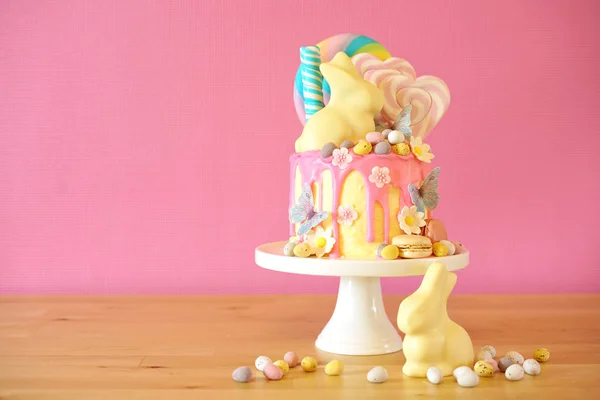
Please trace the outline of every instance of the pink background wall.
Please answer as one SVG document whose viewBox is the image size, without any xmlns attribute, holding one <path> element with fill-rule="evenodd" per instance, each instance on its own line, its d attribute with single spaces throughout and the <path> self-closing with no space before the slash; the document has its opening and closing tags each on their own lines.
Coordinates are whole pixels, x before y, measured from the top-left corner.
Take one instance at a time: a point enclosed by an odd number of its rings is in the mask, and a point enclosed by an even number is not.
<svg viewBox="0 0 600 400">
<path fill-rule="evenodd" d="M 280 274 L 259 269 L 253 263 L 253 248 L 262 242 L 287 239 L 288 157 L 301 130 L 292 102 L 293 78 L 299 61 L 298 48 L 342 31 L 361 33 L 381 41 L 394 55 L 408 59 L 420 74 L 433 74 L 444 78 L 453 93 L 450 110 L 429 139 L 441 168 L 441 204 L 436 214 L 446 222 L 452 238 L 462 240 L 472 252 L 472 267 L 459 273 L 458 292 L 600 292 L 598 249 L 600 144 L 599 3 L 594 1 L 348 1 L 256 1 L 14 1 L 0 0 L 0 293 L 156 293 L 333 292 L 336 279 Z M 417 278 L 384 280 L 386 292 L 405 292 L 415 287 Z"/>
</svg>

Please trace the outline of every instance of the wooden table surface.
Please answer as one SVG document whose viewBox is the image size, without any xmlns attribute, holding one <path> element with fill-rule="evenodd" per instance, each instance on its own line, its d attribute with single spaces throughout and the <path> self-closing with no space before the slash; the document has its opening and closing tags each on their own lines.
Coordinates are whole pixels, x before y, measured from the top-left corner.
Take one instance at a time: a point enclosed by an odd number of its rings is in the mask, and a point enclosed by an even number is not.
<svg viewBox="0 0 600 400">
<path fill-rule="evenodd" d="M 317 351 L 314 346 L 314 340 L 331 314 L 335 303 L 335 296 L 282 295 L 276 296 L 115 297 L 0 297 L 0 399 L 110 399 L 330 399 L 405 398 L 409 397 L 494 399 L 499 398 L 600 398 L 600 295 L 504 295 L 452 296 L 448 304 L 451 317 L 467 329 L 477 349 L 484 344 L 493 344 L 501 354 L 509 350 L 517 350 L 529 358 L 536 347 L 548 347 L 552 354 L 550 362 L 542 365 L 542 374 L 536 377 L 527 376 L 520 382 L 508 382 L 501 373 L 481 380 L 478 388 L 460 388 L 451 377 L 437 387 L 424 380 L 405 377 L 400 373 L 404 358 L 401 352 L 384 356 L 353 357 L 337 355 L 347 366 L 342 376 L 330 378 L 324 374 L 322 364 L 316 373 L 305 373 L 297 367 L 281 381 L 266 381 L 260 372 L 252 383 L 235 383 L 230 377 L 234 367 L 252 365 L 257 355 L 265 354 L 274 359 L 282 358 L 285 351 L 294 350 L 301 356 L 314 355 L 321 364 L 333 359 L 334 355 Z M 376 364 L 388 368 L 390 379 L 386 383 L 378 385 L 367 383 L 367 371 Z M 386 310 L 393 321 L 402 296 L 385 296 Z"/>
</svg>

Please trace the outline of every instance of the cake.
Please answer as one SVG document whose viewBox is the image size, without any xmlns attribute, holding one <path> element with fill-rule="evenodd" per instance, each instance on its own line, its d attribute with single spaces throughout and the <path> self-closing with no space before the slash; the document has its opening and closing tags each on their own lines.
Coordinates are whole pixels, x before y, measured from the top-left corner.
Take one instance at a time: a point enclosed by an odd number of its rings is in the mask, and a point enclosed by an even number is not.
<svg viewBox="0 0 600 400">
<path fill-rule="evenodd" d="M 294 100 L 299 118 L 305 127 L 295 142 L 295 151 L 290 157 L 290 185 L 289 208 L 290 238 L 283 248 L 286 255 L 363 259 L 380 258 L 383 253 L 397 256 L 398 252 L 382 251 L 400 235 L 423 235 L 436 242 L 449 243 L 448 250 L 438 253 L 450 256 L 462 246 L 449 242 L 442 222 L 432 218 L 432 212 L 438 204 L 437 184 L 440 168 L 432 168 L 431 162 L 434 157 L 425 139 L 447 110 L 451 99 L 448 87 L 441 79 L 433 76 L 417 76 L 409 61 L 392 56 L 382 45 L 366 36 L 343 34 L 326 39 L 315 46 L 307 46 L 300 49 L 301 64 L 295 79 Z"/>
</svg>

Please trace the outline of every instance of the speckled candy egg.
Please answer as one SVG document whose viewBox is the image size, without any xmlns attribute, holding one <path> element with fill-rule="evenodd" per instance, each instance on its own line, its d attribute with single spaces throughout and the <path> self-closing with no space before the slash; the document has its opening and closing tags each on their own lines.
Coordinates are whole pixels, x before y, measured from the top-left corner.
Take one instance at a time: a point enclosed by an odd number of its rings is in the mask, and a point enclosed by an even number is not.
<svg viewBox="0 0 600 400">
<path fill-rule="evenodd" d="M 340 148 L 344 148 L 351 149 L 355 146 L 355 143 L 351 140 L 346 140 L 341 143 Z"/>
<path fill-rule="evenodd" d="M 532 359 L 528 359 L 524 361 L 523 366 L 524 372 L 528 374 L 529 375 L 536 376 L 540 374 L 541 372 L 541 367 L 539 363 L 536 360 Z"/>
<path fill-rule="evenodd" d="M 456 252 L 456 248 L 454 244 L 451 241 L 447 240 L 441 240 L 440 243 L 444 244 L 448 249 L 448 254 L 446 255 L 450 256 L 454 255 Z M 494 353 L 492 353 L 492 356 L 495 357 L 495 350 L 494 348 Z M 488 346 L 483 346 L 485 347 L 481 349 L 486 349 L 484 348 Z M 492 345 L 491 347 L 490 345 L 489 347 L 493 349 Z M 488 349 L 487 349 L 488 351 L 490 350 Z"/>
<path fill-rule="evenodd" d="M 290 351 L 285 354 L 283 359 L 287 362 L 290 368 L 293 368 L 297 366 L 300 362 L 300 360 L 296 352 L 292 352 Z"/>
<path fill-rule="evenodd" d="M 522 379 L 524 375 L 524 370 L 522 366 L 518 364 L 514 364 L 510 366 L 509 366 L 505 372 L 505 375 L 508 380 L 513 381 L 517 381 Z"/>
<path fill-rule="evenodd" d="M 366 138 L 367 141 L 373 145 L 374 145 L 384 140 L 383 135 L 381 132 L 375 131 L 373 132 L 371 132 L 367 133 Z"/>
<path fill-rule="evenodd" d="M 533 356 L 535 360 L 542 363 L 548 361 L 550 357 L 550 353 L 548 349 L 544 348 L 539 348 L 534 351 Z"/>
<path fill-rule="evenodd" d="M 372 145 L 368 142 L 364 140 L 360 140 L 355 146 L 354 149 L 354 153 L 358 155 L 366 155 L 370 153 L 372 149 Z"/>
<path fill-rule="evenodd" d="M 382 250 L 387 246 L 389 245 L 385 243 L 384 243 L 380 245 L 379 245 L 377 249 L 376 253 L 378 257 L 381 257 Z"/>
<path fill-rule="evenodd" d="M 373 368 L 368 372 L 367 376 L 367 380 L 372 383 L 382 383 L 388 380 L 388 373 L 386 369 L 382 366 L 378 366 Z"/>
<path fill-rule="evenodd" d="M 397 144 L 401 143 L 405 141 L 406 137 L 403 133 L 397 130 L 392 130 L 394 131 L 389 132 L 387 139 L 392 144 Z"/>
<path fill-rule="evenodd" d="M 510 351 L 506 353 L 505 356 L 506 357 L 511 360 L 520 365 L 522 365 L 524 361 L 524 356 L 519 353 L 515 351 Z"/>
<path fill-rule="evenodd" d="M 269 357 L 265 356 L 259 356 L 255 361 L 255 365 L 256 369 L 262 372 L 266 365 L 270 364 L 273 362 L 272 361 Z"/>
<path fill-rule="evenodd" d="M 490 352 L 486 350 L 481 350 L 477 353 L 476 358 L 479 361 L 484 361 L 493 358 Z"/>
<path fill-rule="evenodd" d="M 493 376 L 494 372 L 494 369 L 493 365 L 488 362 L 484 361 L 478 361 L 474 366 L 474 370 L 476 374 L 482 377 L 489 377 Z"/>
<path fill-rule="evenodd" d="M 293 250 L 293 252 L 295 256 L 305 258 L 310 256 L 311 255 L 311 251 L 310 246 L 308 243 L 303 243 L 296 245 Z"/>
<path fill-rule="evenodd" d="M 479 377 L 474 371 L 470 370 L 458 376 L 457 381 L 458 384 L 462 387 L 468 387 L 468 388 L 477 386 L 479 383 Z"/>
<path fill-rule="evenodd" d="M 297 244 L 298 243 L 291 241 L 293 242 L 288 242 L 284 247 L 283 251 L 285 256 L 294 256 L 294 249 Z"/>
<path fill-rule="evenodd" d="M 318 365 L 317 360 L 312 357 L 304 357 L 301 362 L 302 369 L 306 372 L 312 372 L 316 371 Z"/>
<path fill-rule="evenodd" d="M 343 371 L 344 369 L 344 365 L 341 361 L 337 360 L 332 360 L 332 361 L 328 363 L 325 367 L 325 373 L 330 376 L 336 376 L 340 375 Z"/>
<path fill-rule="evenodd" d="M 381 253 L 381 257 L 387 260 L 395 260 L 399 255 L 399 248 L 395 245 L 388 245 L 382 249 Z"/>
<path fill-rule="evenodd" d="M 269 380 L 279 380 L 283 378 L 284 374 L 282 370 L 277 366 L 276 365 L 271 363 L 272 364 L 267 364 L 264 368 L 263 373 L 265 377 Z"/>
<path fill-rule="evenodd" d="M 330 142 L 329 142 L 324 145 L 323 146 L 320 152 L 321 158 L 325 159 L 331 156 L 333 152 L 337 147 L 334 143 Z"/>
<path fill-rule="evenodd" d="M 443 374 L 441 369 L 437 367 L 431 367 L 427 370 L 426 374 L 428 381 L 433 384 L 440 384 L 443 380 Z"/>
<path fill-rule="evenodd" d="M 447 256 L 449 252 L 448 248 L 444 244 L 440 242 L 437 242 L 433 244 L 433 254 L 438 257 L 442 257 Z"/>
<path fill-rule="evenodd" d="M 494 359 L 488 359 L 484 361 L 492 365 L 494 369 L 494 373 L 495 372 L 501 371 L 499 369 L 498 362 Z"/>
<path fill-rule="evenodd" d="M 453 376 L 457 379 L 458 379 L 458 377 L 464 374 L 471 372 L 473 372 L 471 368 L 467 366 L 459 366 L 461 367 L 457 367 L 453 372 Z"/>
<path fill-rule="evenodd" d="M 374 153 L 376 154 L 380 154 L 381 155 L 390 153 L 392 149 L 391 150 L 391 146 L 387 141 L 383 141 L 376 144 L 374 149 Z"/>
<path fill-rule="evenodd" d="M 273 364 L 279 368 L 280 368 L 284 376 L 288 373 L 290 368 L 288 363 L 286 361 L 282 360 L 278 360 L 273 363 Z"/>
<path fill-rule="evenodd" d="M 410 148 L 408 144 L 404 143 L 400 143 L 393 146 L 392 145 L 392 150 L 397 154 L 401 156 L 406 156 L 410 154 Z"/>
<path fill-rule="evenodd" d="M 233 380 L 237 382 L 244 383 L 251 381 L 253 376 L 253 373 L 250 367 L 246 366 L 245 366 L 237 368 L 233 371 L 232 376 Z"/>
<path fill-rule="evenodd" d="M 496 349 L 493 346 L 489 345 L 485 345 L 479 350 L 487 351 L 490 353 L 492 358 L 496 357 L 497 351 L 496 353 Z M 443 243 L 448 246 L 448 242 L 451 246 L 455 247 L 454 246 L 451 241 L 446 240 L 442 240 L 441 243 Z"/>
<path fill-rule="evenodd" d="M 517 362 L 513 360 L 508 358 L 509 357 L 503 357 L 498 361 L 498 365 L 500 372 L 505 372 L 509 366 L 510 366 L 516 363 Z"/>
<path fill-rule="evenodd" d="M 382 131 L 382 135 L 384 139 L 387 139 L 389 134 L 392 130 L 390 129 L 386 129 Z"/>
</svg>

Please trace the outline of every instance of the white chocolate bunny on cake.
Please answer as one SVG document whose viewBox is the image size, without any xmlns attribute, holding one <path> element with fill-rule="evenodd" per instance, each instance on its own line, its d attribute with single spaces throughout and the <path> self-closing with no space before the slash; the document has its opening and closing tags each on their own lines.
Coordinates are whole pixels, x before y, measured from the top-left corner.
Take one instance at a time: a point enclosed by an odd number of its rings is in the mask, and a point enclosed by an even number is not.
<svg viewBox="0 0 600 400">
<path fill-rule="evenodd" d="M 351 140 L 356 143 L 359 139 L 364 139 L 365 135 L 375 129 L 374 117 L 379 113 L 383 106 L 384 100 L 383 95 L 377 87 L 363 79 L 356 70 L 350 58 L 345 53 L 340 52 L 328 63 L 321 64 L 320 70 L 331 86 L 331 97 L 328 104 L 309 119 L 304 127 L 302 134 L 295 144 L 296 153 L 313 150 L 320 150 L 327 142 L 333 142 L 338 146 L 345 140 Z"/>
<path fill-rule="evenodd" d="M 455 274 L 448 271 L 442 263 L 436 262 L 429 266 L 419 288 L 401 303 L 398 311 L 397 322 L 399 329 L 406 334 L 403 346 L 406 362 L 403 368 L 403 373 L 408 376 L 415 377 L 426 377 L 427 369 L 434 366 L 440 368 L 445 376 L 451 375 L 454 369 L 460 366 L 472 366 L 474 355 L 472 343 L 468 334 L 463 328 L 451 320 L 447 313 L 447 300 L 456 282 L 457 278 Z"/>
</svg>

